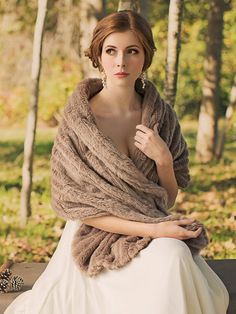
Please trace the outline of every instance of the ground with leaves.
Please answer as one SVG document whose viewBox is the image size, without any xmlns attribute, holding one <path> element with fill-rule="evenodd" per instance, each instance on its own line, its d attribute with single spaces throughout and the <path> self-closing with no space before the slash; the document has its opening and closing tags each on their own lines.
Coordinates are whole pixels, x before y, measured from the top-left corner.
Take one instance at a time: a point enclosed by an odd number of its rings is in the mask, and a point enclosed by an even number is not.
<svg viewBox="0 0 236 314">
<path fill-rule="evenodd" d="M 32 215 L 26 227 L 22 230 L 18 226 L 19 222 L 18 218 L 21 186 L 21 168 L 23 160 L 23 147 L 24 129 L 1 129 L 0 150 L 0 214 L 1 218 L 0 237 L 0 264 L 10 257 L 16 262 L 25 261 L 44 262 L 49 260 L 55 249 L 64 226 L 65 222 L 57 217 L 51 208 L 50 201 L 50 172 L 49 168 L 50 154 L 54 137 L 57 129 L 40 128 L 37 132 L 34 168 L 34 174 L 32 198 Z M 218 259 L 225 258 L 236 258 L 236 204 L 235 200 L 236 190 L 236 140 L 233 130 L 228 131 L 224 157 L 219 163 L 213 162 L 204 166 L 194 160 L 194 150 L 196 138 L 196 122 L 183 122 L 182 126 L 190 151 L 190 165 L 192 181 L 190 185 L 186 190 L 179 193 L 176 204 L 172 210 L 197 219 L 201 221 L 206 225 L 210 241 L 209 246 L 200 253 L 205 257 Z"/>
</svg>

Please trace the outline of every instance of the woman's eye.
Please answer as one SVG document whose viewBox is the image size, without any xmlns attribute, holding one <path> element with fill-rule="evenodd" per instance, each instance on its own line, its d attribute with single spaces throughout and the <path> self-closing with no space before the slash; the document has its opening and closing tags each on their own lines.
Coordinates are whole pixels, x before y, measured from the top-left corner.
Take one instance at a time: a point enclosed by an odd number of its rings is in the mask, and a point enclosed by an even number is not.
<svg viewBox="0 0 236 314">
<path fill-rule="evenodd" d="M 106 50 L 106 53 L 110 55 L 113 55 L 115 52 L 115 50 L 111 48 L 110 48 Z"/>
<path fill-rule="evenodd" d="M 129 48 L 128 53 L 133 54 L 137 54 L 139 51 L 136 49 L 130 49 Z"/>
</svg>

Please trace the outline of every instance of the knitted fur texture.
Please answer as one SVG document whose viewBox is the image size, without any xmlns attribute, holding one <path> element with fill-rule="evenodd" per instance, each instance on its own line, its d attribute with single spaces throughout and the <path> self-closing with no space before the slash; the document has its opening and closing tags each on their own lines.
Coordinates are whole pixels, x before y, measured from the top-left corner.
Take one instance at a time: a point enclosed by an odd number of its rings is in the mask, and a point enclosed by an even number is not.
<svg viewBox="0 0 236 314">
<path fill-rule="evenodd" d="M 171 215 L 167 209 L 167 191 L 160 186 L 155 162 L 149 158 L 137 148 L 130 157 L 119 151 L 111 139 L 99 130 L 92 112 L 89 106 L 89 99 L 102 89 L 102 83 L 100 79 L 93 78 L 84 80 L 79 84 L 66 105 L 63 119 L 59 127 L 52 151 L 51 164 L 52 207 L 59 215 L 67 220 L 79 220 L 110 215 L 133 221 L 149 223 L 156 223 L 184 218 L 179 215 Z M 108 232 L 82 223 L 74 237 L 72 245 L 72 252 L 76 265 L 87 275 L 93 277 L 106 269 L 117 269 L 124 266 L 152 241 L 152 237 L 131 236 Z M 142 118 L 141 123 L 157 132 L 167 144 L 172 154 L 175 175 L 179 188 L 185 188 L 190 180 L 188 165 L 188 151 L 186 143 L 182 135 L 179 123 L 175 112 L 169 104 L 165 103 L 151 81 L 147 81 L 144 91 L 138 78 L 135 88 L 143 96 L 142 107 Z M 203 230 L 199 236 L 185 241 L 193 254 L 197 254 L 209 243 L 204 226 L 197 221 L 185 227 L 190 230 L 196 230 L 199 226 L 203 226 Z"/>
</svg>

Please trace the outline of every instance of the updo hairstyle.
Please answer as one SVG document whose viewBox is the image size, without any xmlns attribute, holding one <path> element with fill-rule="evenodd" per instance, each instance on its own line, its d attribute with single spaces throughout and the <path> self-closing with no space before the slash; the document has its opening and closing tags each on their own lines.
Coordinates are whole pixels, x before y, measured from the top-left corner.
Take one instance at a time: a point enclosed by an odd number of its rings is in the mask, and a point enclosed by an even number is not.
<svg viewBox="0 0 236 314">
<path fill-rule="evenodd" d="M 137 37 L 144 48 L 145 58 L 143 69 L 144 72 L 151 65 L 154 53 L 156 49 L 154 42 L 151 28 L 149 24 L 143 16 L 133 11 L 125 10 L 110 14 L 99 21 L 94 30 L 90 46 L 85 52 L 85 56 L 89 57 L 91 59 L 93 67 L 97 68 L 101 70 L 99 59 L 101 56 L 103 44 L 107 36 L 115 32 L 124 32 L 130 30 L 134 32 Z"/>
</svg>

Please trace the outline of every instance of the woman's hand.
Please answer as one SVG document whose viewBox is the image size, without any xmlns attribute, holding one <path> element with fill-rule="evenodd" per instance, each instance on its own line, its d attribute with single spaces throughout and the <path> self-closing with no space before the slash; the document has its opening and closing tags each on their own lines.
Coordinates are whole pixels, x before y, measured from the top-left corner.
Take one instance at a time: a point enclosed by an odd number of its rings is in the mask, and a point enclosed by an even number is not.
<svg viewBox="0 0 236 314">
<path fill-rule="evenodd" d="M 173 166 L 173 158 L 171 153 L 167 145 L 163 139 L 159 136 L 158 132 L 155 132 L 151 129 L 141 124 L 136 126 L 137 131 L 134 138 L 135 140 L 135 145 L 147 156 L 151 159 L 155 161 L 159 183 L 167 192 L 168 196 L 168 209 L 174 205 L 176 197 L 178 192 L 178 188 Z"/>
<path fill-rule="evenodd" d="M 173 159 L 170 151 L 167 145 L 159 135 L 160 134 L 156 133 L 151 129 L 141 124 L 136 126 L 137 131 L 135 137 L 134 136 L 135 142 L 135 146 L 137 146 L 146 156 L 155 161 L 157 165 L 163 166 L 172 164 L 173 163 Z"/>
<path fill-rule="evenodd" d="M 187 219 L 181 219 L 179 220 L 162 222 L 160 223 L 150 224 L 151 228 L 151 237 L 153 238 L 166 237 L 175 238 L 181 240 L 185 240 L 191 238 L 197 238 L 200 234 L 202 230 L 202 227 L 199 227 L 196 231 L 192 231 L 188 230 L 183 227 L 180 226 L 183 225 L 187 225 L 193 223 L 194 221 L 193 219 L 189 219 L 185 218 Z"/>
</svg>

